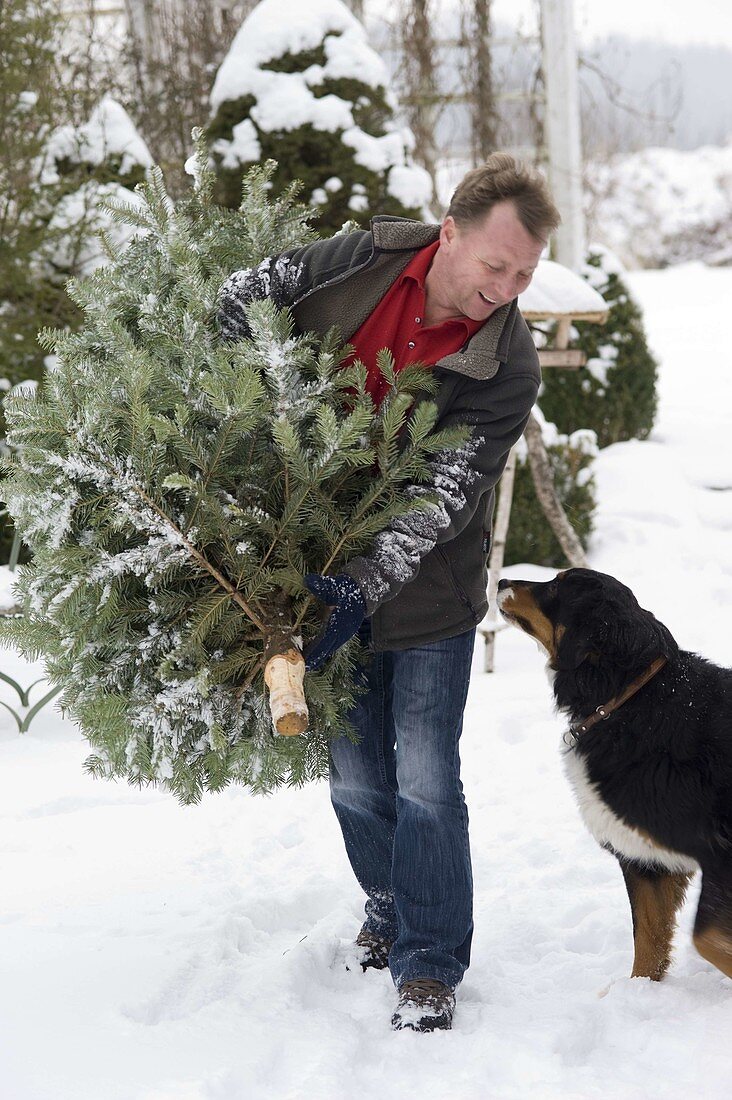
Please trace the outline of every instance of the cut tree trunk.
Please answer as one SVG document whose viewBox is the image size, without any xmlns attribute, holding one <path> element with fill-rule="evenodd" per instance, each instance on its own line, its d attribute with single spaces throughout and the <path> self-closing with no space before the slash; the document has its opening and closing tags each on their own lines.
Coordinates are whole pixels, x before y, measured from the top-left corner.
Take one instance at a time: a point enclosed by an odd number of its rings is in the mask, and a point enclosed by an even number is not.
<svg viewBox="0 0 732 1100">
<path fill-rule="evenodd" d="M 265 641 L 264 659 L 265 663 L 264 676 L 270 695 L 270 708 L 274 728 L 279 735 L 294 736 L 304 733 L 308 726 L 308 711 L 303 689 L 305 666 L 304 658 L 293 638 L 292 616 L 289 599 L 284 594 L 267 610 L 268 631 Z"/>
</svg>

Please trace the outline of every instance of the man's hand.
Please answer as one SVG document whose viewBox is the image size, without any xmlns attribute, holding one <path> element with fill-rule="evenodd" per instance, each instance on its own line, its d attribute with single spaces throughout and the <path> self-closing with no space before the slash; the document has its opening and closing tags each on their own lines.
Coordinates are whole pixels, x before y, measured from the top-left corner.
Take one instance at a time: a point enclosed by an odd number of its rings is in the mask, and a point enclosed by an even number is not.
<svg viewBox="0 0 732 1100">
<path fill-rule="evenodd" d="M 340 573 L 334 577 L 316 574 L 305 574 L 304 582 L 309 591 L 323 603 L 332 607 L 332 611 L 319 635 L 309 644 L 304 653 L 307 670 L 312 671 L 318 668 L 357 632 L 366 615 L 366 605 L 360 588 L 356 581 L 347 574 Z"/>
</svg>

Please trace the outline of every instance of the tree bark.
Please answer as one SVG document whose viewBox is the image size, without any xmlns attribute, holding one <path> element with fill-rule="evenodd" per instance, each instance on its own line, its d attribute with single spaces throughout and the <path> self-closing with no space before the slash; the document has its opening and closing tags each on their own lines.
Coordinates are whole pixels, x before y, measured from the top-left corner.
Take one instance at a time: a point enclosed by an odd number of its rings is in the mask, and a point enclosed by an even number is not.
<svg viewBox="0 0 732 1100">
<path fill-rule="evenodd" d="M 493 83 L 491 44 L 492 29 L 491 22 L 491 0 L 472 0 L 472 25 L 470 29 L 470 40 L 474 77 L 473 81 L 472 130 L 473 158 L 476 163 L 483 163 L 497 147 L 497 124 Z"/>
<path fill-rule="evenodd" d="M 427 171 L 433 182 L 433 191 L 430 206 L 436 210 L 434 185 L 437 163 L 436 129 L 439 100 L 437 84 L 435 57 L 436 48 L 432 28 L 432 0 L 407 0 L 402 27 L 402 50 L 407 93 L 403 98 L 403 104 L 407 109 L 409 124 L 415 139 L 414 157 Z"/>
</svg>

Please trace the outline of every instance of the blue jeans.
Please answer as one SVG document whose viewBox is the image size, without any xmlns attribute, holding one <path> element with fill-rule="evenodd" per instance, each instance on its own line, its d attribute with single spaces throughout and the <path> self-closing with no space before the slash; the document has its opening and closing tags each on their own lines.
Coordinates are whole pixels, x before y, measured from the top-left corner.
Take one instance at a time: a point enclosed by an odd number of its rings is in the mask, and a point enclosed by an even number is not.
<svg viewBox="0 0 732 1100">
<path fill-rule="evenodd" d="M 364 673 L 368 688 L 348 716 L 361 738 L 357 745 L 344 736 L 331 741 L 331 797 L 354 873 L 367 896 L 365 928 L 393 944 L 388 961 L 395 985 L 418 978 L 436 979 L 455 989 L 469 964 L 472 929 L 472 875 L 468 834 L 468 816 L 460 775 L 459 742 L 470 677 L 475 628 L 456 637 L 405 650 L 372 654 Z M 371 630 L 367 619 L 359 635 L 367 641 Z"/>
</svg>

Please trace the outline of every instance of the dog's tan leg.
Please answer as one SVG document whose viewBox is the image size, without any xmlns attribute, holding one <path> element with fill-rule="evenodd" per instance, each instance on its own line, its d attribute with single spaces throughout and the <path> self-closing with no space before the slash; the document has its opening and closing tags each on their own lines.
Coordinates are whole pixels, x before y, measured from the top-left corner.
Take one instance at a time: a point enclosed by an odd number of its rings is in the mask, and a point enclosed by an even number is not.
<svg viewBox="0 0 732 1100">
<path fill-rule="evenodd" d="M 732 877 L 729 871 L 718 873 L 714 870 L 703 867 L 702 874 L 702 888 L 696 918 L 693 939 L 694 944 L 700 955 L 728 976 L 732 978 Z"/>
<path fill-rule="evenodd" d="M 631 977 L 645 977 L 655 981 L 661 980 L 666 972 L 671 961 L 671 946 L 676 924 L 677 913 L 682 904 L 692 875 L 687 873 L 677 874 L 651 868 L 618 856 L 625 881 L 631 906 L 634 940 L 634 962 Z"/>
</svg>

